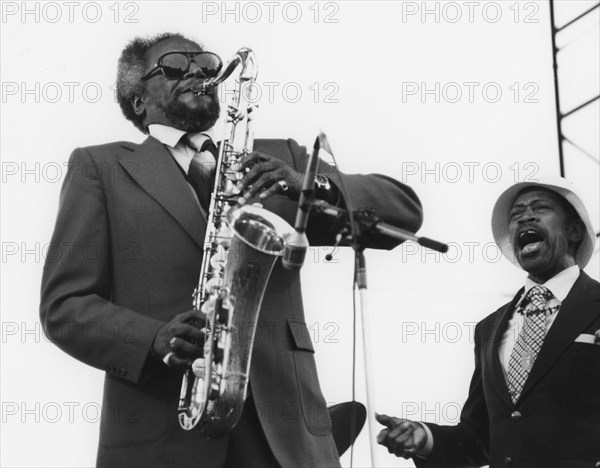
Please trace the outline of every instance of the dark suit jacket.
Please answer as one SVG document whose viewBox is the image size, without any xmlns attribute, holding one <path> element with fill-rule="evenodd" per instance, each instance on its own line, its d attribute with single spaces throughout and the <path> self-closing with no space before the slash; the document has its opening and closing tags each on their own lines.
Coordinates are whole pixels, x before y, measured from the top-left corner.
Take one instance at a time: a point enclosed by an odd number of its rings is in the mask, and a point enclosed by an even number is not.
<svg viewBox="0 0 600 468">
<path fill-rule="evenodd" d="M 474 467 L 488 464 L 492 467 L 541 468 L 594 468 L 600 466 L 600 345 L 575 342 L 580 333 L 593 334 L 600 328 L 600 284 L 582 272 L 565 299 L 555 320 L 547 335 L 518 401 L 512 404 L 499 359 L 498 350 L 501 339 L 523 290 L 511 301 L 478 324 L 475 331 L 475 369 L 467 399 L 458 426 L 440 426 L 428 424 L 433 433 L 434 445 L 429 461 L 414 459 L 418 467 Z"/>
<path fill-rule="evenodd" d="M 41 321 L 48 336 L 61 348 L 82 362 L 106 371 L 98 456 L 99 466 L 218 466 L 224 458 L 228 439 L 204 440 L 197 431 L 181 431 L 176 414 L 182 375 L 150 357 L 151 344 L 158 329 L 175 315 L 191 308 L 191 294 L 198 282 L 206 224 L 191 191 L 167 149 L 152 136 L 141 144 L 122 142 L 74 150 L 61 194 L 59 211 L 52 241 L 60 255 L 50 256 L 44 268 L 41 302 Z M 261 423 L 275 455 L 282 466 L 337 466 L 339 462 L 323 397 L 319 387 L 310 336 L 305 323 L 298 271 L 286 271 L 278 260 L 269 281 L 260 314 L 251 367 L 251 386 Z M 389 223 L 416 230 L 422 222 L 420 203 L 411 189 L 382 175 L 341 175 L 354 207 L 372 209 Z M 291 140 L 256 140 L 255 149 L 272 154 L 304 173 L 306 151 Z M 264 205 L 293 224 L 298 204 L 282 196 L 273 196 Z M 309 223 L 309 238 L 313 244 L 333 241 L 330 221 L 312 218 Z M 396 244 L 379 241 L 378 247 L 391 247 Z M 327 174 L 337 184 L 340 180 L 328 170 Z"/>
</svg>

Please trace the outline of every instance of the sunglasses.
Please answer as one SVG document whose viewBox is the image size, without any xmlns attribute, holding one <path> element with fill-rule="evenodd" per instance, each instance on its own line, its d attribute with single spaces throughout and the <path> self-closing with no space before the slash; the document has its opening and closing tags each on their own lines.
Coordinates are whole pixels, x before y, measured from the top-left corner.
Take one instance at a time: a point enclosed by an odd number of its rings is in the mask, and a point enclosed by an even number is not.
<svg viewBox="0 0 600 468">
<path fill-rule="evenodd" d="M 142 77 L 142 81 L 146 81 L 161 72 L 167 79 L 181 79 L 189 71 L 192 60 L 199 68 L 202 74 L 209 78 L 214 77 L 218 74 L 222 67 L 222 62 L 219 56 L 211 52 L 168 52 L 160 57 L 152 70 Z"/>
</svg>

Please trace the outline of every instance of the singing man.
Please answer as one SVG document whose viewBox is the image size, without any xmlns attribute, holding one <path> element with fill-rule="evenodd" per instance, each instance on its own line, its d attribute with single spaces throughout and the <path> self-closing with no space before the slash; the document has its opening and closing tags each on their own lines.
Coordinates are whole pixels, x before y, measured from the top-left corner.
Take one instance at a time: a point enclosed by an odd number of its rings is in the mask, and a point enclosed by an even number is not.
<svg viewBox="0 0 600 468">
<path fill-rule="evenodd" d="M 492 212 L 492 227 L 494 238 L 505 257 L 528 273 L 524 286 L 511 301 L 480 322 L 475 329 L 475 369 L 459 424 L 455 426 L 443 426 L 380 415 L 377 420 L 387 427 L 380 432 L 377 441 L 395 455 L 413 459 L 417 467 L 442 468 L 490 466 L 496 468 L 595 468 L 600 467 L 600 284 L 582 271 L 592 256 L 596 237 L 586 209 L 571 184 L 561 177 L 538 182 L 516 183 L 499 197 Z"/>
</svg>

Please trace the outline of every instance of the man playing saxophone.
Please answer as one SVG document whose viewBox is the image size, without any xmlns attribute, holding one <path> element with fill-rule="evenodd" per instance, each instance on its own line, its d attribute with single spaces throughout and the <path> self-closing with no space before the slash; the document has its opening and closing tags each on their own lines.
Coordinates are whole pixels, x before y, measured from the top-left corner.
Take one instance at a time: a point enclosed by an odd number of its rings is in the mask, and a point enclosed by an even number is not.
<svg viewBox="0 0 600 468">
<path fill-rule="evenodd" d="M 125 47 L 118 62 L 117 94 L 124 116 L 149 137 L 140 144 L 123 141 L 75 149 L 61 193 L 59 209 L 52 242 L 76 245 L 70 255 L 46 263 L 43 274 L 40 313 L 45 332 L 65 353 L 106 372 L 97 458 L 97 466 L 194 467 L 297 467 L 339 466 L 339 459 L 331 433 L 331 425 L 318 381 L 311 340 L 305 324 L 298 271 L 285 270 L 278 260 L 270 278 L 262 304 L 252 358 L 249 391 L 239 424 L 225 437 L 205 440 L 196 430 L 183 431 L 176 416 L 183 371 L 202 353 L 203 332 L 190 319 L 203 323 L 203 313 L 192 308 L 191 295 L 197 284 L 202 259 L 215 141 L 213 127 L 221 112 L 216 88 L 202 93 L 204 81 L 217 75 L 222 65 L 219 57 L 179 34 L 163 34 L 149 38 L 136 38 Z M 289 140 L 257 140 L 244 168 L 248 169 L 236 188 L 248 202 L 260 201 L 266 208 L 293 224 L 307 158 L 305 148 Z M 339 188 L 343 182 L 354 208 L 369 208 L 387 222 L 415 231 L 422 223 L 421 204 L 411 188 L 383 175 L 343 175 L 328 171 L 317 178 L 316 196 L 333 204 L 346 204 Z M 306 232 L 312 245 L 331 245 L 340 227 L 328 218 L 311 214 Z M 101 255 L 90 262 L 84 250 L 92 244 Z M 92 324 L 100 333 L 90 341 L 84 330 Z M 372 247 L 391 248 L 396 244 L 376 239 Z M 70 333 L 59 332 L 68 325 Z"/>
</svg>

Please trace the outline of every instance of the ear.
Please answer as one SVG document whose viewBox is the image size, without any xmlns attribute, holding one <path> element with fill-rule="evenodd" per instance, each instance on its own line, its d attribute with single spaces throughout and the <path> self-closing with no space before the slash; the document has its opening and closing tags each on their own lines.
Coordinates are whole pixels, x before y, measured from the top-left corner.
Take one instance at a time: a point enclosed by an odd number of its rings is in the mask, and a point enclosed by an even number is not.
<svg viewBox="0 0 600 468">
<path fill-rule="evenodd" d="M 566 227 L 567 237 L 570 243 L 574 243 L 577 244 L 583 239 L 585 228 L 581 220 L 577 219 L 578 220 L 570 220 Z"/>
<path fill-rule="evenodd" d="M 136 95 L 131 101 L 134 112 L 139 116 L 144 114 L 146 110 L 145 109 L 145 104 L 144 99 L 140 96 Z"/>
</svg>

